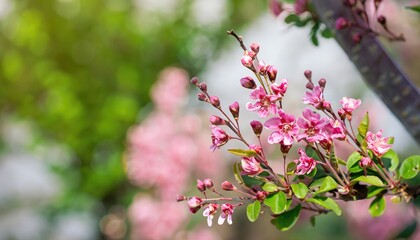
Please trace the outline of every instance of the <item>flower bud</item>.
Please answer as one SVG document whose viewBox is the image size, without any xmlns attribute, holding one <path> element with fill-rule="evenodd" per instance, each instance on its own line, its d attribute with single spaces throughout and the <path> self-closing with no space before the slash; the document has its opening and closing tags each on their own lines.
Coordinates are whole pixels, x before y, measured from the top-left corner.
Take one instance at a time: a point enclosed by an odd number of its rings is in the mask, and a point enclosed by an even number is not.
<svg viewBox="0 0 420 240">
<path fill-rule="evenodd" d="M 344 120 L 345 119 L 347 114 L 346 115 L 346 111 L 342 108 L 341 107 L 338 111 L 338 114 L 341 120 Z"/>
<path fill-rule="evenodd" d="M 382 15 L 380 15 L 377 19 L 377 20 L 380 24 L 385 25 L 386 23 L 386 18 Z"/>
<path fill-rule="evenodd" d="M 262 74 L 260 75 L 265 75 L 267 71 L 267 66 L 266 66 L 264 61 L 260 60 L 258 63 L 258 65 L 257 70 L 258 68 L 258 73 Z"/>
<path fill-rule="evenodd" d="M 216 96 L 211 96 L 210 98 L 210 102 L 213 106 L 217 108 L 220 107 L 220 101 L 218 97 Z"/>
<path fill-rule="evenodd" d="M 238 102 L 235 101 L 235 102 L 230 105 L 229 108 L 230 111 L 232 115 L 235 119 L 237 119 L 239 115 L 239 110 L 240 108 Z"/>
<path fill-rule="evenodd" d="M 290 145 L 280 144 L 280 149 L 283 154 L 287 154 L 290 150 L 292 146 L 293 145 Z"/>
<path fill-rule="evenodd" d="M 256 43 L 252 43 L 250 46 L 251 50 L 256 53 L 258 53 L 260 49 L 260 45 Z"/>
<path fill-rule="evenodd" d="M 204 184 L 203 181 L 202 181 L 199 179 L 197 179 L 197 184 L 196 186 L 199 191 L 203 192 L 207 189 L 206 188 Z"/>
<path fill-rule="evenodd" d="M 198 100 L 203 101 L 207 101 L 207 97 L 204 93 L 200 92 L 197 96 Z"/>
<path fill-rule="evenodd" d="M 264 201 L 267 196 L 268 196 L 268 192 L 264 191 L 257 191 L 256 198 L 257 196 L 257 200 L 261 201 L 260 202 Z"/>
<path fill-rule="evenodd" d="M 201 204 L 203 200 L 201 198 L 194 196 L 190 198 L 187 203 L 190 208 L 194 208 L 201 207 Z"/>
<path fill-rule="evenodd" d="M 258 136 L 261 134 L 263 127 L 262 123 L 260 121 L 254 120 L 255 121 L 251 121 L 250 124 L 255 134 Z"/>
<path fill-rule="evenodd" d="M 359 163 L 360 167 L 366 168 L 364 167 L 369 167 L 373 166 L 373 162 L 371 158 L 367 157 L 362 157 Z"/>
<path fill-rule="evenodd" d="M 247 76 L 248 77 L 241 78 L 240 81 L 241 85 L 245 88 L 250 89 L 254 89 L 256 88 L 256 84 L 254 80 L 251 77 Z"/>
<path fill-rule="evenodd" d="M 247 54 L 243 56 L 241 60 L 241 62 L 243 65 L 244 66 L 248 68 L 252 68 L 253 66 L 253 59 Z"/>
<path fill-rule="evenodd" d="M 196 77 L 194 77 L 190 80 L 191 84 L 196 85 L 198 84 L 198 78 Z"/>
<path fill-rule="evenodd" d="M 248 54 L 248 56 L 252 58 L 254 61 L 255 57 L 256 59 L 257 53 L 253 51 L 249 51 Z"/>
<path fill-rule="evenodd" d="M 204 92 L 208 91 L 207 90 L 207 86 L 206 83 L 202 82 L 203 83 L 198 84 L 199 89 Z"/>
<path fill-rule="evenodd" d="M 206 188 L 210 188 L 209 189 L 213 187 L 213 184 L 212 180 L 207 178 L 208 179 L 206 179 L 203 181 Z"/>
<path fill-rule="evenodd" d="M 306 85 L 306 88 L 310 90 L 313 90 L 314 88 L 314 84 L 312 82 L 308 82 Z"/>
<path fill-rule="evenodd" d="M 322 101 L 322 107 L 321 105 L 322 109 L 331 109 L 331 105 L 329 101 L 324 101 L 326 100 Z"/>
<path fill-rule="evenodd" d="M 344 29 L 349 26 L 349 24 L 348 20 L 342 17 L 341 17 L 337 19 L 335 23 L 335 27 L 337 30 L 341 30 Z"/>
<path fill-rule="evenodd" d="M 182 195 L 177 195 L 176 200 L 178 202 L 184 201 L 188 199 L 184 196 Z"/>
<path fill-rule="evenodd" d="M 277 74 L 277 70 L 274 66 L 270 65 L 267 68 L 267 74 L 271 82 L 274 82 L 276 78 Z"/>
<path fill-rule="evenodd" d="M 222 186 L 222 189 L 226 191 L 232 191 L 236 189 L 236 187 L 234 185 L 227 181 L 224 181 L 221 186 Z"/>
<path fill-rule="evenodd" d="M 321 88 L 325 88 L 326 84 L 327 80 L 326 82 L 326 79 L 322 78 L 318 81 L 318 83 Z"/>
<path fill-rule="evenodd" d="M 356 33 L 352 35 L 352 39 L 355 44 L 356 44 L 360 43 L 362 39 L 362 35 L 360 33 Z"/>
<path fill-rule="evenodd" d="M 225 125 L 226 123 L 227 122 L 223 119 L 217 116 L 213 115 L 209 117 L 211 118 L 209 119 L 211 124 L 214 125 Z"/>
<path fill-rule="evenodd" d="M 305 70 L 304 73 L 304 75 L 308 81 L 311 81 L 312 73 L 312 71 L 310 70 Z"/>
</svg>

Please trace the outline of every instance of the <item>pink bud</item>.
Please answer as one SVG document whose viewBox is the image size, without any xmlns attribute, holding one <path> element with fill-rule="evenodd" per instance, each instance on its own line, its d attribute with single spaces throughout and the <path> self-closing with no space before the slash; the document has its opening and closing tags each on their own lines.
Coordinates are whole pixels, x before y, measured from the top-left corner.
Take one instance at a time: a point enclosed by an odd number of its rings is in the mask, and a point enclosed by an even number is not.
<svg viewBox="0 0 420 240">
<path fill-rule="evenodd" d="M 190 80 L 191 84 L 196 85 L 198 84 L 198 78 L 196 77 L 194 77 Z"/>
<path fill-rule="evenodd" d="M 362 35 L 359 33 L 355 33 L 354 35 L 353 33 L 352 39 L 355 44 L 356 44 L 360 43 L 362 39 Z"/>
<path fill-rule="evenodd" d="M 256 53 L 258 53 L 260 49 L 260 45 L 256 43 L 252 43 L 250 46 L 251 50 Z"/>
<path fill-rule="evenodd" d="M 240 80 L 241 85 L 245 88 L 250 89 L 254 89 L 256 88 L 256 84 L 254 80 L 249 76 L 242 78 Z"/>
<path fill-rule="evenodd" d="M 269 78 L 271 82 L 274 82 L 276 78 L 277 74 L 277 70 L 274 66 L 270 65 L 267 68 L 267 73 Z"/>
<path fill-rule="evenodd" d="M 250 124 L 255 134 L 258 136 L 261 134 L 263 127 L 262 123 L 256 120 L 255 120 L 251 122 L 250 123 Z"/>
<path fill-rule="evenodd" d="M 218 97 L 216 96 L 211 96 L 210 98 L 210 102 L 213 106 L 217 108 L 220 107 L 220 101 Z"/>
<path fill-rule="evenodd" d="M 207 97 L 204 93 L 200 92 L 197 96 L 198 100 L 202 101 L 206 101 L 207 99 Z"/>
<path fill-rule="evenodd" d="M 262 75 L 265 75 L 267 71 L 267 66 L 266 66 L 264 61 L 260 60 L 258 64 L 258 68 L 257 68 L 259 73 Z"/>
<path fill-rule="evenodd" d="M 321 88 L 325 88 L 326 84 L 327 80 L 326 82 L 326 79 L 322 78 L 318 81 L 318 83 Z"/>
<path fill-rule="evenodd" d="M 222 184 L 222 189 L 226 191 L 232 191 L 236 189 L 236 187 L 234 185 L 227 181 L 224 181 Z"/>
<path fill-rule="evenodd" d="M 258 191 L 256 195 L 258 201 L 259 200 L 261 202 L 265 200 L 265 199 L 268 195 L 268 192 L 264 191 Z"/>
<path fill-rule="evenodd" d="M 211 118 L 209 119 L 211 124 L 214 125 L 225 125 L 226 123 L 227 122 L 223 119 L 217 116 L 213 115 L 209 117 Z"/>
<path fill-rule="evenodd" d="M 203 82 L 198 85 L 198 86 L 201 91 L 206 92 L 207 91 L 207 87 L 206 83 Z"/>
<path fill-rule="evenodd" d="M 178 202 L 184 201 L 188 199 L 184 196 L 182 195 L 177 195 L 176 200 Z"/>
<path fill-rule="evenodd" d="M 239 114 L 239 110 L 240 108 L 238 102 L 235 101 L 235 102 L 230 105 L 229 108 L 229 109 L 231 113 L 234 118 L 238 118 Z"/>
<path fill-rule="evenodd" d="M 335 27 L 337 30 L 341 30 L 349 26 L 349 24 L 348 20 L 342 17 L 341 17 L 337 19 L 335 23 Z"/>
<path fill-rule="evenodd" d="M 271 11 L 276 17 L 279 16 L 282 11 L 283 11 L 282 2 L 277 0 L 270 0 L 269 5 L 269 7 Z"/>
<path fill-rule="evenodd" d="M 331 105 L 329 101 L 323 101 L 322 104 L 322 108 L 325 109 L 331 109 Z"/>
<path fill-rule="evenodd" d="M 308 81 L 311 81 L 312 73 L 312 71 L 310 70 L 305 70 L 304 73 L 304 75 Z"/>
<path fill-rule="evenodd" d="M 248 68 L 252 68 L 253 66 L 253 59 L 248 55 L 244 55 L 241 60 L 241 62 L 243 65 L 244 66 Z"/>
<path fill-rule="evenodd" d="M 312 82 L 308 82 L 306 85 L 306 88 L 310 90 L 313 90 L 314 88 L 314 84 Z"/>
<path fill-rule="evenodd" d="M 339 114 L 340 119 L 344 120 L 346 117 L 346 111 L 342 108 L 341 107 L 338 111 L 338 116 Z"/>
<path fill-rule="evenodd" d="M 190 198 L 187 203 L 190 208 L 194 208 L 201 207 L 201 204 L 203 200 L 201 198 L 194 196 Z"/>
<path fill-rule="evenodd" d="M 202 181 L 199 179 L 197 179 L 197 184 L 196 186 L 199 191 L 203 192 L 207 189 L 206 188 L 204 184 L 203 181 Z"/>
<path fill-rule="evenodd" d="M 248 54 L 248 56 L 252 58 L 254 60 L 257 55 L 257 53 L 253 51 L 249 51 Z"/>
<path fill-rule="evenodd" d="M 211 189 L 213 186 L 213 184 L 212 180 L 207 178 L 207 179 L 204 180 L 204 184 L 206 187 L 207 188 Z"/>
<path fill-rule="evenodd" d="M 363 167 L 369 167 L 373 166 L 373 162 L 371 158 L 367 157 L 362 157 L 362 158 L 359 163 L 360 166 Z"/>
</svg>

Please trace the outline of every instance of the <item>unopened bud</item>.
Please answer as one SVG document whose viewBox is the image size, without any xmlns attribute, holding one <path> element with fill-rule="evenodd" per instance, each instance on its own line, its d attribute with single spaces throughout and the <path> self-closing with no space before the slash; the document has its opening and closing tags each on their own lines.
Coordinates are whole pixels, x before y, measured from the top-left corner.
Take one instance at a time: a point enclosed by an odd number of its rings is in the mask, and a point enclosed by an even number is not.
<svg viewBox="0 0 420 240">
<path fill-rule="evenodd" d="M 377 20 L 380 24 L 385 25 L 386 23 L 386 18 L 382 15 L 380 15 L 377 19 Z"/>
<path fill-rule="evenodd" d="M 199 191 L 203 192 L 207 189 L 206 188 L 204 184 L 203 181 L 202 181 L 199 179 L 197 179 L 197 184 L 196 186 Z"/>
<path fill-rule="evenodd" d="M 264 61 L 260 60 L 258 63 L 258 71 L 261 75 L 265 75 L 267 71 L 267 66 L 266 66 Z"/>
<path fill-rule="evenodd" d="M 177 195 L 176 200 L 178 202 L 184 201 L 188 199 L 184 196 L 182 195 Z"/>
<path fill-rule="evenodd" d="M 206 179 L 202 182 L 204 182 L 205 187 L 209 189 L 213 187 L 213 183 L 212 180 L 207 178 L 208 179 Z"/>
<path fill-rule="evenodd" d="M 260 49 L 260 45 L 256 43 L 252 43 L 250 46 L 251 50 L 256 53 L 258 53 Z"/>
<path fill-rule="evenodd" d="M 198 86 L 201 91 L 206 92 L 207 91 L 207 87 L 206 83 L 203 82 L 198 85 Z"/>
<path fill-rule="evenodd" d="M 230 105 L 229 108 L 230 111 L 232 115 L 235 119 L 237 119 L 239 115 L 239 109 L 240 111 L 239 103 L 235 101 L 235 102 Z"/>
<path fill-rule="evenodd" d="M 254 120 L 255 121 L 251 121 L 250 124 L 252 128 L 254 133 L 258 136 L 261 134 L 263 127 L 262 123 L 260 121 Z"/>
<path fill-rule="evenodd" d="M 194 77 L 190 80 L 191 84 L 196 85 L 198 84 L 198 78 L 196 77 Z"/>
<path fill-rule="evenodd" d="M 248 77 L 241 78 L 240 81 L 241 85 L 245 88 L 250 89 L 254 89 L 256 88 L 256 84 L 254 80 L 251 77 L 247 76 Z"/>
<path fill-rule="evenodd" d="M 308 81 L 311 81 L 312 75 L 312 71 L 310 70 L 305 70 L 304 73 L 304 75 Z"/>
<path fill-rule="evenodd" d="M 292 146 L 293 145 L 288 145 L 280 144 L 280 147 L 281 151 L 283 154 L 287 154 L 290 150 Z"/>
<path fill-rule="evenodd" d="M 341 120 L 344 120 L 346 118 L 346 114 L 347 115 L 345 110 L 341 108 L 338 110 L 338 114 Z"/>
<path fill-rule="evenodd" d="M 306 84 L 306 88 L 310 90 L 313 90 L 314 86 L 315 85 L 311 82 L 309 82 Z"/>
<path fill-rule="evenodd" d="M 204 93 L 200 92 L 200 94 L 199 92 L 197 96 L 198 100 L 202 101 L 206 101 L 207 99 L 207 97 Z"/>
<path fill-rule="evenodd" d="M 321 88 L 325 88 L 326 84 L 326 82 L 327 82 L 325 78 L 321 78 L 318 82 L 318 83 Z"/>
<path fill-rule="evenodd" d="M 216 96 L 211 96 L 210 98 L 210 102 L 213 106 L 217 108 L 220 107 L 220 101 L 218 97 Z"/>
<path fill-rule="evenodd" d="M 257 196 L 257 200 L 261 201 L 260 202 L 264 201 L 267 196 L 268 196 L 268 192 L 264 191 L 257 191 L 256 198 Z"/>
<path fill-rule="evenodd" d="M 329 101 L 324 101 L 326 100 L 322 101 L 322 109 L 331 109 L 331 105 Z"/>
<path fill-rule="evenodd" d="M 248 54 L 248 56 L 252 58 L 254 61 L 255 57 L 256 59 L 257 53 L 253 51 L 249 51 Z"/>
<path fill-rule="evenodd" d="M 349 24 L 348 20 L 342 17 L 341 17 L 337 19 L 335 23 L 335 27 L 337 30 L 341 30 L 349 26 Z"/>
<path fill-rule="evenodd" d="M 227 181 L 224 181 L 221 186 L 222 186 L 222 189 L 226 191 L 232 191 L 236 189 L 236 187 L 234 185 Z"/>
<path fill-rule="evenodd" d="M 241 60 L 241 62 L 243 65 L 244 66 L 248 68 L 252 68 L 253 66 L 253 59 L 247 54 L 243 56 Z"/>
<path fill-rule="evenodd" d="M 223 119 L 217 116 L 213 115 L 209 118 L 211 124 L 214 125 L 225 125 L 226 123 L 227 122 Z"/>
<path fill-rule="evenodd" d="M 267 74 L 271 82 L 274 82 L 276 78 L 277 74 L 277 70 L 274 66 L 270 65 L 267 68 Z"/>
<path fill-rule="evenodd" d="M 354 35 L 353 33 L 352 39 L 355 44 L 357 44 L 361 42 L 362 36 L 360 33 L 355 33 Z"/>
<path fill-rule="evenodd" d="M 190 208 L 195 208 L 199 207 L 197 208 L 201 207 L 202 199 L 198 197 L 193 196 L 193 197 L 190 198 L 187 203 Z"/>
</svg>

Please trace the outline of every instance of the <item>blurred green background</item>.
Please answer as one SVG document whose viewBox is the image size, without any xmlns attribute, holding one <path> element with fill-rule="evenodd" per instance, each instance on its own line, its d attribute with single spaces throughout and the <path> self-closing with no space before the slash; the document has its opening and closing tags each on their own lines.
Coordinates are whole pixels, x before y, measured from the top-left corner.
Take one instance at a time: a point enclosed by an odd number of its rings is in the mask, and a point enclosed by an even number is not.
<svg viewBox="0 0 420 240">
<path fill-rule="evenodd" d="M 233 26 L 237 29 L 256 18 L 260 12 L 267 10 L 266 1 L 223 1 L 226 6 L 217 19 L 208 22 L 195 20 L 194 1 L 187 0 L 171 1 L 97 0 L 1 0 L 0 5 L 0 122 L 29 122 L 32 130 L 36 132 L 35 137 L 25 147 L 25 151 L 30 151 L 40 145 L 51 143 L 64 147 L 70 156 L 68 162 L 60 163 L 60 158 L 49 164 L 49 168 L 57 174 L 63 183 L 63 190 L 55 200 L 39 209 L 51 223 L 61 214 L 73 211 L 90 212 L 98 220 L 116 206 L 126 206 L 131 202 L 133 194 L 139 190 L 129 184 L 124 173 L 123 158 L 127 129 L 140 120 L 147 111 L 140 111 L 149 101 L 149 88 L 161 70 L 168 66 L 179 66 L 194 74 L 201 72 L 207 61 L 216 56 L 227 38 L 226 31 Z M 11 149 L 4 138 L 1 146 L 4 153 Z M 2 204 L 2 213 L 6 213 L 10 205 Z M 102 238 L 97 224 L 96 237 Z"/>
</svg>

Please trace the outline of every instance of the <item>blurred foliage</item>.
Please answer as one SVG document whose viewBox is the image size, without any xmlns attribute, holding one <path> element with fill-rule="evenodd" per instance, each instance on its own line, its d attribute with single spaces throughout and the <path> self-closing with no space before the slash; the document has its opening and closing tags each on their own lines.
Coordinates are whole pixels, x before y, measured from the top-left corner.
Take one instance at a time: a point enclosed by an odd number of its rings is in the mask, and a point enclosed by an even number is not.
<svg viewBox="0 0 420 240">
<path fill-rule="evenodd" d="M 261 12 L 266 10 L 266 2 L 256 3 L 252 1 L 227 1 L 226 13 L 220 16 L 221 22 L 211 25 L 200 25 L 194 19 L 193 0 L 175 0 L 177 6 L 169 13 L 163 9 L 144 10 L 141 4 L 148 1 L 112 0 L 38 0 L 6 1 L 11 8 L 1 16 L 0 27 L 0 116 L 11 116 L 32 121 L 40 131 L 43 138 L 66 145 L 74 158 L 69 165 L 52 167 L 62 177 L 67 188 L 63 198 L 52 212 L 69 208 L 97 210 L 98 217 L 106 212 L 112 205 L 129 203 L 133 189 L 126 180 L 122 161 L 127 129 L 139 119 L 139 110 L 149 102 L 148 90 L 160 71 L 167 66 L 174 65 L 187 69 L 191 73 L 196 74 L 203 69 L 207 61 L 213 57 L 228 38 L 225 31 L 232 27 L 236 29 L 251 21 Z"/>
</svg>

